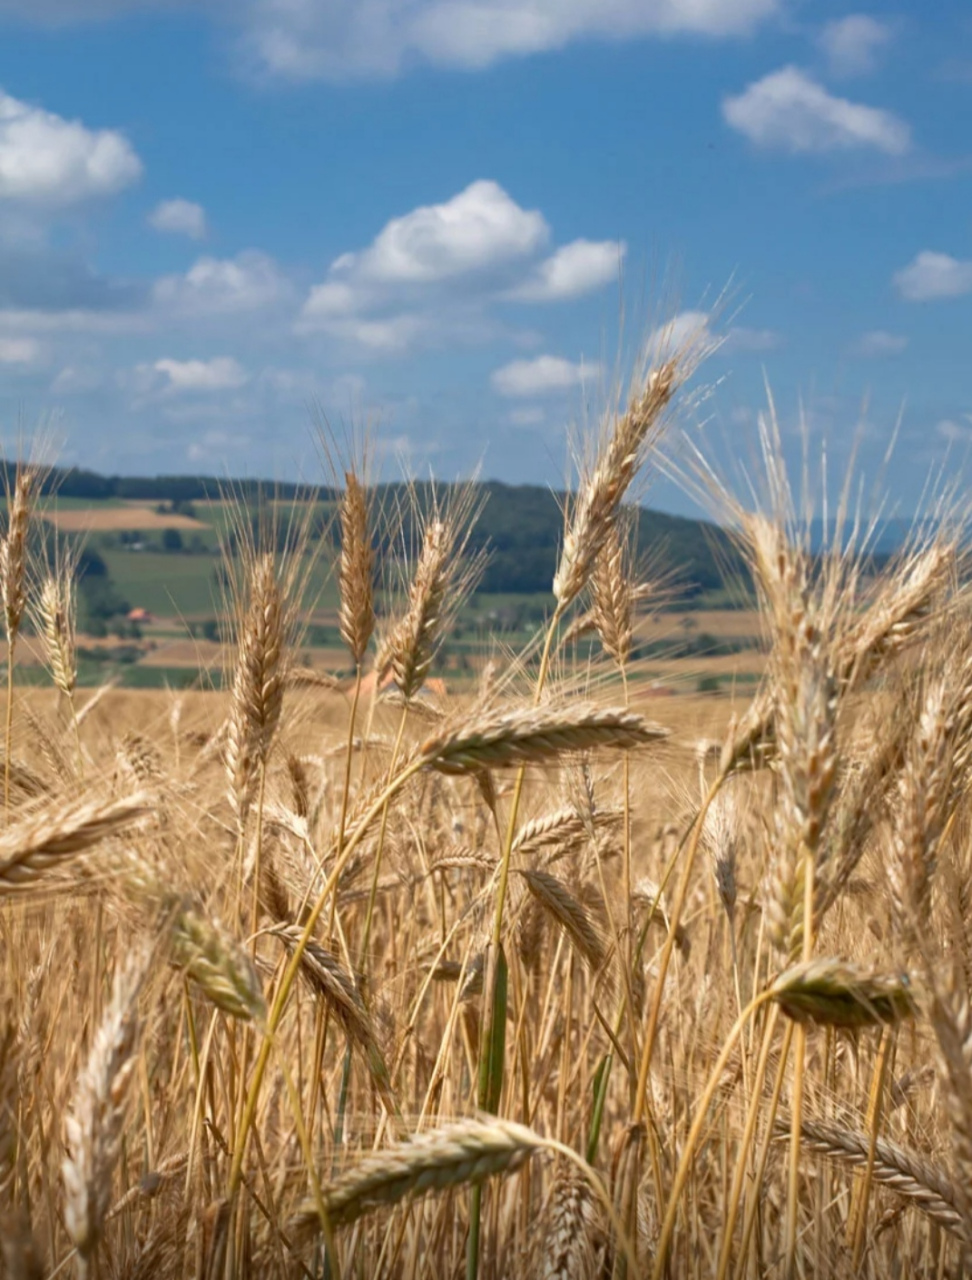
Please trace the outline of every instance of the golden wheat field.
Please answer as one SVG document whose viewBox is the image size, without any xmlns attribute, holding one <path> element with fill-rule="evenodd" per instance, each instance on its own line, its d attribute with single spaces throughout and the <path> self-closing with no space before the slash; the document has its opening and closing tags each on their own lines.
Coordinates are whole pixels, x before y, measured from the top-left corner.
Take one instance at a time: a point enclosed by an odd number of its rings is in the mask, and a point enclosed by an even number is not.
<svg viewBox="0 0 972 1280">
<path fill-rule="evenodd" d="M 430 697 L 425 677 L 482 565 L 465 551 L 475 509 L 460 487 L 417 514 L 418 542 L 408 558 L 380 564 L 367 455 L 340 460 L 339 628 L 357 678 L 342 684 L 300 669 L 302 579 L 314 550 L 299 543 L 280 556 L 253 530 L 231 559 L 225 693 L 78 689 L 71 557 L 41 563 L 31 551 L 41 473 L 26 459 L 12 477 L 0 572 L 8 653 L 0 844 L 0 1273 L 14 1280 L 69 1276 L 116 1280 L 249 1277 L 558 1278 L 959 1277 L 972 1251 L 972 862 L 967 794 L 972 773 L 972 635 L 962 524 L 942 520 L 882 565 L 841 537 L 819 552 L 793 508 L 771 426 L 764 431 L 767 502 L 756 511 L 722 490 L 718 500 L 752 571 L 766 653 L 755 698 L 651 697 L 631 656 L 633 634 L 655 605 L 630 557 L 632 483 L 673 431 L 679 392 L 698 355 L 685 347 L 648 369 L 591 440 L 568 511 L 548 622 L 525 651 L 486 653 L 471 690 Z M 18 641 L 29 628 L 50 669 L 48 689 L 15 683 Z M 401 575 L 400 607 L 376 619 L 374 584 Z M 570 636 L 592 625 L 597 656 L 580 658 Z"/>
</svg>

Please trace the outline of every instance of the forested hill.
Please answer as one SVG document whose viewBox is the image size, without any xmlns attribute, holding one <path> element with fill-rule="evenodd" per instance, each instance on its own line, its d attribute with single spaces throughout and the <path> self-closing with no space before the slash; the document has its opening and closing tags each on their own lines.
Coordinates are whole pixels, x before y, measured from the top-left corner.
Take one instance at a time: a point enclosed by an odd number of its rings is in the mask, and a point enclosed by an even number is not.
<svg viewBox="0 0 972 1280">
<path fill-rule="evenodd" d="M 491 553 L 481 589 L 489 592 L 528 593 L 549 591 L 563 532 L 563 496 L 541 486 L 513 485 L 492 481 L 478 485 L 484 503 L 470 542 L 470 551 L 488 545 Z M 639 556 L 650 559 L 652 575 L 661 575 L 682 595 L 689 596 L 723 586 L 728 565 L 736 577 L 740 564 L 727 535 L 715 525 L 641 508 L 638 517 Z M 89 501 L 122 500 L 181 505 L 216 498 L 228 491 L 251 503 L 269 494 L 281 500 L 310 496 L 326 505 L 334 501 L 335 491 L 323 488 L 311 492 L 294 484 L 270 484 L 256 480 L 229 481 L 207 476 L 109 477 L 82 470 L 65 470 L 53 472 L 46 487 L 62 497 Z M 380 485 L 382 502 L 386 509 L 408 510 L 405 484 Z M 421 507 L 428 502 L 432 486 L 422 483 L 411 487 Z"/>
</svg>

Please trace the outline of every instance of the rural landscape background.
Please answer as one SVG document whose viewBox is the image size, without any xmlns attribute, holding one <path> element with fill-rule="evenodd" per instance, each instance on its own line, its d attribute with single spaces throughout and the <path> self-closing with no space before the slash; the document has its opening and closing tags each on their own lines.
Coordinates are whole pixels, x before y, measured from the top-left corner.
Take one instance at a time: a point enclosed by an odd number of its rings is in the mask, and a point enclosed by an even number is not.
<svg viewBox="0 0 972 1280">
<path fill-rule="evenodd" d="M 105 479 L 24 457 L 9 466 L 0 570 L 7 647 L 0 883 L 5 947 L 0 1129 L 3 1270 L 12 1277 L 77 1276 L 562 1276 L 961 1274 L 972 1231 L 966 1191 L 972 1121 L 966 801 L 972 756 L 966 507 L 951 489 L 893 552 L 879 549 L 888 526 L 853 503 L 853 475 L 831 517 L 815 519 L 810 490 L 794 498 L 772 410 L 760 420 L 761 474 L 741 498 L 680 435 L 677 411 L 713 340 L 670 326 L 583 444 L 575 488 L 562 495 L 496 485 L 370 484 L 368 435 L 319 441 L 333 482 L 312 491 L 191 479 Z M 631 503 L 640 475 L 668 455 L 720 520 L 710 525 L 658 515 Z"/>
<path fill-rule="evenodd" d="M 0 1280 L 682 1280 L 957 1280 L 972 1273 L 972 514 L 964 478 L 972 428 L 969 394 L 972 23 L 962 1 L 719 0 L 0 0 Z"/>
</svg>

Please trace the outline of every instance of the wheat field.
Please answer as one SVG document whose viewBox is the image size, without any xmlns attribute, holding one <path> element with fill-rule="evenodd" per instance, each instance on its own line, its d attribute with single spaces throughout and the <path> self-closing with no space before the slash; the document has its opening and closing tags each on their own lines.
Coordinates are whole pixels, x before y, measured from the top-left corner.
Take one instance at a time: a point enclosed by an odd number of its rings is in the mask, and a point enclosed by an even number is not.
<svg viewBox="0 0 972 1280">
<path fill-rule="evenodd" d="M 962 521 L 938 519 L 885 564 L 867 555 L 866 531 L 817 550 L 791 497 L 771 425 L 764 430 L 766 502 L 745 505 L 701 466 L 697 470 L 752 571 L 765 643 L 765 671 L 753 700 L 647 699 L 631 654 L 634 634 L 657 601 L 630 558 L 632 485 L 674 432 L 681 391 L 699 361 L 690 341 L 649 363 L 582 451 L 546 625 L 524 653 L 494 647 L 470 691 L 432 699 L 426 677 L 483 565 L 466 551 L 476 505 L 460 487 L 416 515 L 418 545 L 384 565 L 366 449 L 329 450 L 342 482 L 337 559 L 341 635 L 357 677 L 346 684 L 300 668 L 302 578 L 316 551 L 297 536 L 281 556 L 245 521 L 228 568 L 227 692 L 140 693 L 76 688 L 75 585 L 70 554 L 42 560 L 32 549 L 42 472 L 26 458 L 12 475 L 0 570 L 8 662 L 0 855 L 0 1276 L 26 1278 L 475 1277 L 959 1277 L 972 1251 L 972 880 L 967 796 L 972 769 L 972 643 Z M 16 656 L 28 642 L 44 651 L 51 687 L 17 686 Z M 375 585 L 401 576 L 400 608 L 376 618 Z M 595 658 L 575 637 L 594 628 Z"/>
</svg>

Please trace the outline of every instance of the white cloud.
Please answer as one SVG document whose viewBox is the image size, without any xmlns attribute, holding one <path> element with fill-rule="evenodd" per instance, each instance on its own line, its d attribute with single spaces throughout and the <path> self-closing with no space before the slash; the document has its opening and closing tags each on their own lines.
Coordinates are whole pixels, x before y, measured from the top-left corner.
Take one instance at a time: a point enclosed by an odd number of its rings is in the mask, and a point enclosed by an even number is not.
<svg viewBox="0 0 972 1280">
<path fill-rule="evenodd" d="M 906 123 L 889 111 L 853 102 L 831 94 L 799 68 L 791 65 L 774 72 L 751 84 L 740 95 L 723 99 L 722 110 L 727 123 L 759 147 L 799 153 L 871 148 L 893 155 L 903 154 L 910 147 L 910 129 Z"/>
<path fill-rule="evenodd" d="M 118 132 L 111 130 L 91 130 L 78 121 L 69 121 L 55 114 L 21 101 L 0 90 L 0 198 L 49 206 L 64 206 L 93 197 L 113 194 L 136 180 L 142 172 L 141 162 L 127 140 Z"/>
<path fill-rule="evenodd" d="M 580 239 L 561 247 L 537 266 L 527 280 L 510 291 L 509 297 L 517 300 L 535 302 L 557 301 L 577 297 L 617 280 L 620 266 L 626 251 L 624 242 L 609 241 L 597 242 Z"/>
<path fill-rule="evenodd" d="M 192 239 L 201 239 L 205 236 L 207 227 L 205 211 L 201 205 L 182 198 L 174 198 L 159 203 L 148 216 L 148 224 L 159 232 L 185 235 Z"/>
<path fill-rule="evenodd" d="M 251 62 L 262 72 L 293 79 L 329 78 L 338 79 L 364 75 L 390 75 L 417 61 L 470 70 L 486 67 L 508 57 L 520 57 L 561 49 L 584 38 L 620 41 L 652 36 L 701 35 L 717 38 L 745 34 L 778 10 L 778 0 L 326 0 L 251 0 L 244 48 Z"/>
<path fill-rule="evenodd" d="M 877 64 L 878 56 L 889 44 L 893 35 L 893 28 L 891 24 L 863 14 L 853 14 L 826 23 L 820 34 L 819 43 L 827 59 L 830 71 L 837 76 L 862 74 L 873 70 Z"/>
<path fill-rule="evenodd" d="M 491 377 L 492 386 L 500 395 L 511 398 L 543 396 L 568 390 L 579 385 L 599 372 L 599 365 L 582 361 L 575 363 L 560 357 L 545 354 L 530 360 L 515 360 L 494 371 Z"/>
<path fill-rule="evenodd" d="M 166 379 L 167 389 L 179 392 L 211 392 L 236 389 L 244 385 L 248 380 L 249 375 L 236 359 L 229 357 L 215 357 L 208 360 L 192 359 L 183 361 L 166 358 L 155 361 L 151 368 Z"/>
<path fill-rule="evenodd" d="M 544 244 L 550 232 L 541 213 L 522 209 L 496 182 L 480 179 L 446 202 L 417 208 L 405 216 L 391 220 L 368 249 L 359 254 L 345 254 L 332 265 L 332 273 L 341 278 L 349 278 L 379 285 L 428 284 L 480 272 L 531 254 Z"/>
<path fill-rule="evenodd" d="M 295 326 L 298 333 L 324 332 L 350 343 L 374 350 L 401 350 L 419 340 L 478 341 L 496 332 L 496 324 L 488 319 L 488 307 L 500 300 L 556 301 L 579 295 L 602 284 L 616 273 L 623 244 L 578 240 L 537 261 L 550 242 L 550 228 L 540 211 L 523 209 L 497 182 L 481 179 L 443 203 L 422 206 L 389 221 L 367 247 L 341 255 L 333 261 L 324 280 L 310 289 Z"/>
<path fill-rule="evenodd" d="M 262 252 L 250 249 L 231 259 L 200 257 L 185 275 L 172 275 L 160 278 L 153 287 L 153 300 L 162 309 L 179 313 L 193 314 L 232 313 L 258 310 L 282 300 L 289 292 L 289 284 L 272 258 Z"/>
<path fill-rule="evenodd" d="M 6 338 L 0 337 L 0 365 L 30 365 L 36 363 L 40 358 L 42 349 L 40 343 L 34 338 Z"/>
<path fill-rule="evenodd" d="M 909 340 L 906 336 L 896 334 L 883 330 L 874 330 L 863 333 L 858 340 L 854 347 L 854 352 L 858 355 L 864 357 L 877 357 L 888 356 L 900 353 L 906 349 Z"/>
<path fill-rule="evenodd" d="M 894 274 L 893 281 L 900 295 L 907 300 L 920 301 L 958 297 L 972 292 L 972 260 L 960 260 L 946 254 L 927 250 L 918 253 L 913 261 Z"/>
</svg>

